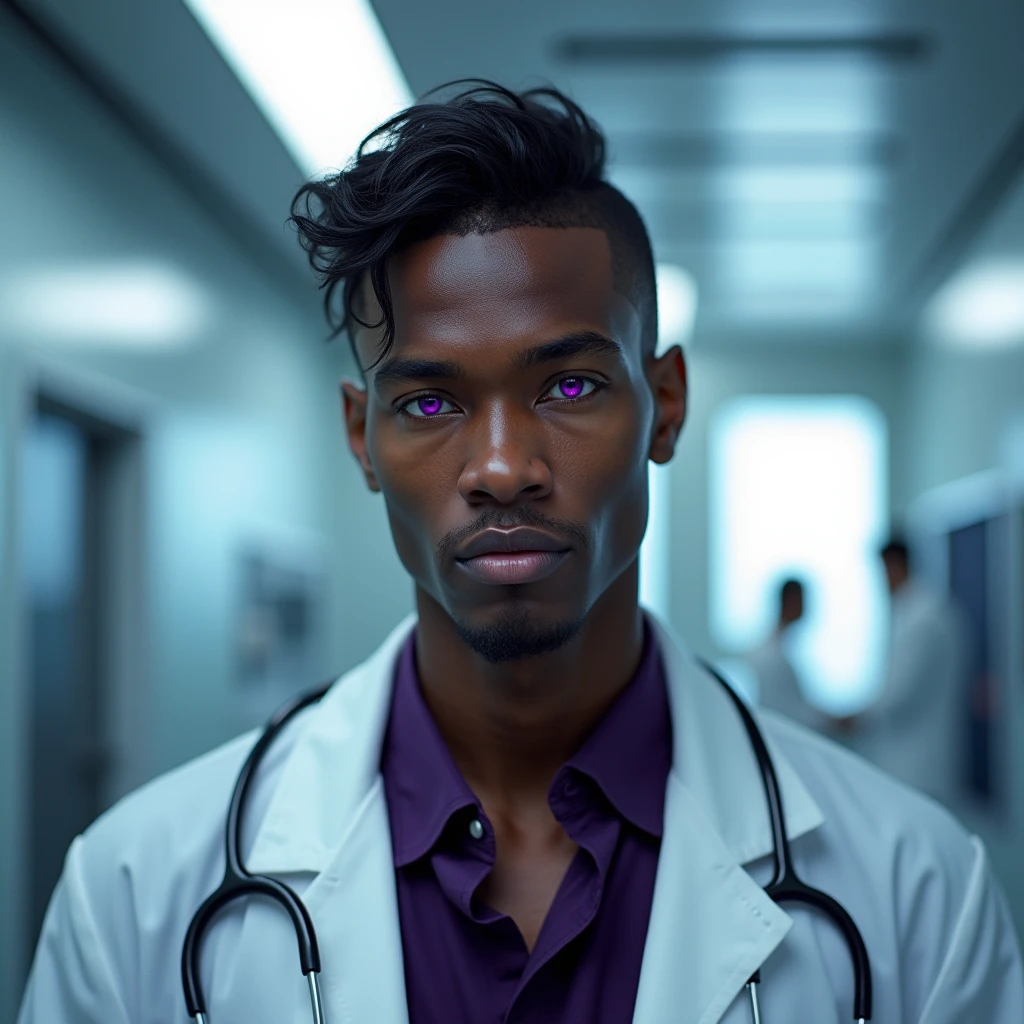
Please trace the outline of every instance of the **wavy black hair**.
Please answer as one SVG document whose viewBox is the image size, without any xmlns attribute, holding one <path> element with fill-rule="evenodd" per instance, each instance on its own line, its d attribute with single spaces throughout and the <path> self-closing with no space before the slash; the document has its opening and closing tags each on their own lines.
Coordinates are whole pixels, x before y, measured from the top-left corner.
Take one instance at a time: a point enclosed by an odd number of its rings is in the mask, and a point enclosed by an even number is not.
<svg viewBox="0 0 1024 1024">
<path fill-rule="evenodd" d="M 384 123 L 364 139 L 350 163 L 342 171 L 304 185 L 293 200 L 291 219 L 324 292 L 325 312 L 335 335 L 346 329 L 351 341 L 354 325 L 384 330 L 376 362 L 383 358 L 393 343 L 395 327 L 387 274 L 388 260 L 410 244 L 441 234 L 487 233 L 517 226 L 597 227 L 609 237 L 615 288 L 633 302 L 641 317 L 645 351 L 654 352 L 657 330 L 654 264 L 649 237 L 639 213 L 624 195 L 604 180 L 606 149 L 603 133 L 575 102 L 551 87 L 516 93 L 492 82 L 476 80 L 441 87 L 468 86 L 445 101 L 419 102 Z M 357 307 L 361 283 L 368 278 L 383 316 L 374 324 L 361 318 Z"/>
</svg>

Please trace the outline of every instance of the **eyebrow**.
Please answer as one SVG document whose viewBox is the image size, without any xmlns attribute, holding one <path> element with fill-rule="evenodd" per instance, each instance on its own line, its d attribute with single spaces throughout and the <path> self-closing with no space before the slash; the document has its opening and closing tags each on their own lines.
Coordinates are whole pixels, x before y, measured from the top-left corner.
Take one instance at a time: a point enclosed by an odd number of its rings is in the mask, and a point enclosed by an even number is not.
<svg viewBox="0 0 1024 1024">
<path fill-rule="evenodd" d="M 465 372 L 461 365 L 452 361 L 392 358 L 385 361 L 374 373 L 374 385 L 379 391 L 388 387 L 416 381 L 431 380 L 450 380 L 465 377 Z"/>
<path fill-rule="evenodd" d="M 622 346 L 614 340 L 596 331 L 585 330 L 570 333 L 559 338 L 524 351 L 514 356 L 513 365 L 518 369 L 523 370 L 543 364 L 583 355 L 611 355 L 622 361 L 624 357 Z"/>
<path fill-rule="evenodd" d="M 624 357 L 622 346 L 614 340 L 596 331 L 583 330 L 571 333 L 516 354 L 512 361 L 513 368 L 522 371 L 544 364 L 584 355 L 611 355 L 621 361 Z M 379 390 L 412 382 L 452 380 L 466 377 L 465 369 L 458 362 L 441 360 L 407 359 L 395 357 L 386 360 L 374 373 L 374 386 Z"/>
</svg>

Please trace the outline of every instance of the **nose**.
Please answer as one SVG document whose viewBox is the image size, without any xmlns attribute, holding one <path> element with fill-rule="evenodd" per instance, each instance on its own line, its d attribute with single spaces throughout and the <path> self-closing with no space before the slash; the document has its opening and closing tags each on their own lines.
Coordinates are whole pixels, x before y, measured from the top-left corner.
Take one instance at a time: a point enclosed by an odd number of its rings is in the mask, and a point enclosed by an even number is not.
<svg viewBox="0 0 1024 1024">
<path fill-rule="evenodd" d="M 460 495 L 471 504 L 513 505 L 519 502 L 540 499 L 550 494 L 553 482 L 550 466 L 543 454 L 534 417 L 516 417 L 511 410 L 496 405 L 479 418 L 477 427 L 468 431 L 469 450 L 458 484 Z"/>
</svg>

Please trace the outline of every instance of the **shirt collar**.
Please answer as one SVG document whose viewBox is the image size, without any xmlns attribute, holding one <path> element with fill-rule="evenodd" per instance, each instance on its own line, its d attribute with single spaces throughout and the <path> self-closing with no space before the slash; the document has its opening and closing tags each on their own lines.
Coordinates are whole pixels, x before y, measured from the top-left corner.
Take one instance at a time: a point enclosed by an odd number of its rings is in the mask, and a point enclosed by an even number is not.
<svg viewBox="0 0 1024 1024">
<path fill-rule="evenodd" d="M 567 766 L 590 777 L 598 786 L 619 815 L 636 827 L 656 837 L 662 836 L 666 784 L 672 761 L 672 734 L 670 713 L 660 652 L 652 630 L 645 621 L 643 653 L 640 664 L 632 680 L 618 696 L 580 748 L 567 762 Z"/>
<path fill-rule="evenodd" d="M 453 815 L 467 808 L 479 808 L 478 801 L 461 775 L 422 696 L 415 665 L 415 634 L 407 639 L 397 661 L 391 714 L 383 745 L 381 765 L 388 805 L 396 867 L 404 866 L 426 855 L 435 845 Z M 653 631 L 646 624 L 643 654 L 637 672 L 565 767 L 585 775 L 594 781 L 618 814 L 637 828 L 657 837 L 662 835 L 665 791 L 672 758 L 671 722 L 662 663 Z"/>
<path fill-rule="evenodd" d="M 416 621 L 412 615 L 401 622 L 368 661 L 344 675 L 298 727 L 291 742 L 285 736 L 277 770 L 262 772 L 256 788 L 269 788 L 267 812 L 251 820 L 255 834 L 247 867 L 253 873 L 321 872 L 352 833 L 353 824 L 375 797 L 380 778 L 382 744 L 392 703 L 396 661 Z M 664 666 L 672 722 L 674 754 L 671 777 L 687 791 L 729 852 L 741 864 L 769 854 L 772 844 L 762 779 L 735 708 L 717 683 L 702 669 L 672 630 L 648 615 Z M 767 712 L 757 715 L 768 726 L 766 741 L 775 761 L 791 840 L 820 826 L 823 816 L 781 745 L 797 750 L 819 741 Z"/>
<path fill-rule="evenodd" d="M 476 799 L 457 767 L 422 696 L 415 664 L 415 635 L 413 631 L 403 645 L 396 664 L 393 698 L 381 756 L 381 767 L 389 811 L 395 866 L 402 867 L 422 857 L 434 846 L 453 814 L 464 808 L 478 806 Z"/>
</svg>

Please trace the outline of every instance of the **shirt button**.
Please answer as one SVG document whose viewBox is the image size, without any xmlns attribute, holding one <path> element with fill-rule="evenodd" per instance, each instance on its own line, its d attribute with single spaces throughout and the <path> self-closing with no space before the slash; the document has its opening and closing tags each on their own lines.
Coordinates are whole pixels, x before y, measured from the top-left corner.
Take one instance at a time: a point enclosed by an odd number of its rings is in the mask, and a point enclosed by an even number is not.
<svg viewBox="0 0 1024 1024">
<path fill-rule="evenodd" d="M 479 840 L 484 837 L 484 829 L 483 825 L 479 819 L 475 818 L 469 823 L 469 833 L 472 838 Z"/>
<path fill-rule="evenodd" d="M 575 797 L 579 791 L 579 786 L 575 781 L 567 780 L 562 787 L 563 796 L 570 798 Z"/>
</svg>

